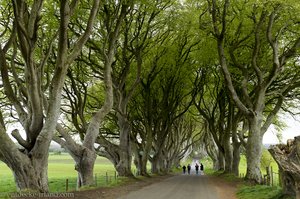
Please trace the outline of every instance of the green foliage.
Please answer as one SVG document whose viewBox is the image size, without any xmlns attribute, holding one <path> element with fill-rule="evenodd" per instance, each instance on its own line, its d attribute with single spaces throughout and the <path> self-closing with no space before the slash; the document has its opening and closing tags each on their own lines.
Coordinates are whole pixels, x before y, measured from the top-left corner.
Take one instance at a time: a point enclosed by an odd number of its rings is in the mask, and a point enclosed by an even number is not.
<svg viewBox="0 0 300 199">
<path fill-rule="evenodd" d="M 206 1 L 201 2 L 193 0 L 179 1 L 159 1 L 144 0 L 135 2 L 135 12 L 140 15 L 149 13 L 143 17 L 136 17 L 131 23 L 128 33 L 130 48 L 140 48 L 140 43 L 146 34 L 151 34 L 145 45 L 142 53 L 143 63 L 142 78 L 153 72 L 159 73 L 151 87 L 154 108 L 158 107 L 163 114 L 175 103 L 180 103 L 184 106 L 190 99 L 188 95 L 193 85 L 193 79 L 197 70 L 208 69 L 212 71 L 208 76 L 206 84 L 215 88 L 216 80 L 220 80 L 217 53 L 216 43 L 210 31 L 206 31 L 212 28 L 211 19 L 204 12 L 208 13 Z M 261 1 L 253 0 L 246 1 L 232 0 L 227 17 L 228 25 L 226 36 L 226 43 L 229 47 L 225 53 L 229 58 L 231 49 L 240 65 L 247 67 L 249 75 L 248 87 L 251 91 L 258 82 L 253 78 L 255 73 L 250 67 L 252 52 L 254 44 L 253 32 L 256 26 L 254 18 L 259 19 L 262 11 L 266 10 L 268 14 L 279 6 L 279 10 L 276 14 L 276 22 L 272 28 L 272 32 L 279 40 L 281 53 L 291 45 L 293 39 L 297 39 L 300 29 L 294 23 L 299 21 L 299 15 L 294 15 L 300 11 L 300 4 L 295 0 L 265 0 Z M 83 54 L 89 52 L 90 61 L 84 64 L 74 64 L 72 69 L 76 70 L 71 76 L 77 76 L 78 82 L 87 85 L 87 105 L 84 117 L 87 122 L 96 108 L 101 107 L 104 99 L 104 91 L 105 85 L 99 80 L 95 80 L 86 74 L 94 73 L 87 66 L 98 64 L 100 74 L 102 64 L 101 55 L 89 50 L 91 46 L 86 46 Z M 43 57 L 59 26 L 59 11 L 58 1 L 45 1 L 41 15 L 38 41 L 39 47 L 34 55 L 37 62 Z M 77 175 L 74 169 L 74 163 L 62 155 L 60 157 L 54 156 L 49 156 L 49 180 L 50 188 L 63 186 L 64 182 L 55 183 L 61 177 L 69 177 L 73 181 Z M 82 32 L 86 24 L 88 15 L 86 14 L 90 7 L 89 1 L 82 1 L 71 20 L 70 28 L 74 31 L 69 33 L 71 37 L 69 42 L 70 46 Z M 260 54 L 257 60 L 265 76 L 270 73 L 269 68 L 273 66 L 272 61 L 272 50 L 268 43 L 264 33 L 262 35 Z M 14 183 L 10 172 L 0 163 L 0 185 L 5 184 L 8 188 L 1 186 L 1 190 L 9 191 Z M 0 11 L 6 14 L 2 16 L 2 23 L 7 19 L 7 26 L 11 26 L 9 14 L 12 10 L 10 1 L 4 0 L 0 4 Z M 95 27 L 99 32 L 94 35 L 100 34 L 99 41 L 94 41 L 97 47 L 102 48 L 104 39 L 101 24 L 103 9 L 99 13 L 99 22 Z M 268 166 L 276 165 L 268 152 L 264 150 L 261 162 L 263 170 Z M 130 85 L 134 82 L 137 71 L 137 64 L 133 61 L 126 85 Z M 237 83 L 241 80 L 241 72 L 234 63 L 230 63 L 230 71 Z M 140 21 L 148 21 L 151 13 L 159 15 L 150 25 L 139 28 Z M 277 85 L 288 85 L 288 78 L 283 76 L 272 89 L 277 90 Z M 200 160 L 205 165 L 207 173 L 211 173 L 211 161 L 207 159 Z M 245 157 L 241 156 L 240 173 L 246 173 Z M 289 77 L 289 72 L 294 71 L 295 66 L 288 62 L 284 71 Z M 113 69 L 121 74 L 128 71 L 123 71 L 123 65 L 117 62 Z M 116 125 L 112 122 L 106 122 L 104 127 L 111 130 L 116 130 Z M 106 1 L 107 9 L 114 9 L 116 1 Z M 101 164 L 101 170 L 111 169 L 111 164 Z M 212 101 L 212 97 L 209 92 L 203 98 L 208 101 Z M 274 107 L 272 103 L 266 108 L 266 112 L 271 112 Z M 122 35 L 118 45 L 123 46 L 125 35 Z M 284 126 L 278 119 L 274 122 L 279 128 Z M 46 76 L 53 75 L 47 71 L 48 63 L 45 70 Z M 7 40 L 8 36 L 4 35 L 2 40 Z M 172 90 L 165 96 L 167 89 Z M 267 24 L 266 19 L 264 25 L 266 30 Z M 0 25 L 0 33 L 4 27 Z M 207 85 L 205 92 L 210 89 Z M 53 48 L 57 48 L 55 41 Z M 175 99 L 171 102 L 171 95 Z M 174 101 L 181 97 L 181 101 Z M 169 98 L 163 101 L 162 97 Z M 164 103 L 168 106 L 159 106 Z M 277 167 L 273 166 L 274 170 L 277 171 Z M 122 58 L 121 51 L 118 56 Z M 99 169 L 97 163 L 95 169 Z M 32 4 L 33 0 L 27 1 Z M 156 65 L 156 70 L 152 70 Z M 156 116 L 162 117 L 157 113 Z"/>
<path fill-rule="evenodd" d="M 104 101 L 105 95 L 104 97 L 105 90 L 104 85 L 102 81 L 94 81 L 90 87 L 89 86 L 88 92 L 87 105 L 88 103 L 87 110 L 88 108 L 87 112 L 91 112 L 92 111 L 88 109 L 91 107 L 95 107 L 99 108 L 102 107 Z"/>
<path fill-rule="evenodd" d="M 211 159 L 208 157 L 204 157 L 206 158 L 202 158 L 199 162 L 201 162 L 204 166 L 204 167 L 205 173 L 208 168 L 212 168 L 213 166 Z"/>
</svg>

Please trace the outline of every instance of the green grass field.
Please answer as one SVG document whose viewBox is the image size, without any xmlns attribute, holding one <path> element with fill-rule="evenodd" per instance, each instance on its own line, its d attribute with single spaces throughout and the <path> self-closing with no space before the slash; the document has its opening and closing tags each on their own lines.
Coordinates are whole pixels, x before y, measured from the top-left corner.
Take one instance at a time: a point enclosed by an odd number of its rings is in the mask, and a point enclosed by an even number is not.
<svg viewBox="0 0 300 199">
<path fill-rule="evenodd" d="M 66 179 L 70 180 L 69 181 L 69 190 L 75 189 L 76 187 L 77 172 L 74 168 L 74 162 L 69 154 L 64 153 L 60 155 L 56 155 L 50 154 L 49 156 L 48 171 L 49 183 L 49 187 L 51 192 L 64 192 L 66 188 Z M 98 157 L 95 164 L 94 172 L 97 176 L 97 183 L 105 185 L 106 181 L 106 174 L 109 176 L 108 179 L 109 180 L 115 176 L 115 170 L 111 162 L 104 158 Z M 10 169 L 2 162 L 0 162 L 0 192 L 15 192 L 16 188 L 12 173 Z"/>
</svg>

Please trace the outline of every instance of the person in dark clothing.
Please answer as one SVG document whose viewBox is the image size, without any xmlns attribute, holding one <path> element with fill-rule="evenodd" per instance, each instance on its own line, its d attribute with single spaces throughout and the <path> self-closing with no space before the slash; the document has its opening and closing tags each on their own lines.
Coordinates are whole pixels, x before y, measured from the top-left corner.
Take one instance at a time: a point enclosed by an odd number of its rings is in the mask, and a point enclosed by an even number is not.
<svg viewBox="0 0 300 199">
<path fill-rule="evenodd" d="M 197 176 L 198 175 L 199 167 L 199 166 L 196 162 L 195 168 Z"/>
<path fill-rule="evenodd" d="M 191 168 L 190 164 L 189 163 L 187 167 L 188 171 L 188 174 L 190 174 Z"/>
<path fill-rule="evenodd" d="M 200 169 L 202 176 L 204 173 L 204 167 L 202 163 L 200 165 Z"/>
<path fill-rule="evenodd" d="M 186 172 L 186 166 L 185 165 L 181 168 L 183 168 L 183 174 L 187 173 Z"/>
</svg>

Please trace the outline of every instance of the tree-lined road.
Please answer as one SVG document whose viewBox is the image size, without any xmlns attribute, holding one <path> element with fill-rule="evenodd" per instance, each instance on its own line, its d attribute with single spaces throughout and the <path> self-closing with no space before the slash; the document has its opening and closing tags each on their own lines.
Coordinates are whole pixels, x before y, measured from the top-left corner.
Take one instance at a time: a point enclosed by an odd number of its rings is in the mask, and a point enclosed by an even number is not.
<svg viewBox="0 0 300 199">
<path fill-rule="evenodd" d="M 118 199 L 177 199 L 219 199 L 223 198 L 218 196 L 217 189 L 210 183 L 209 178 L 205 175 L 196 175 L 181 175 L 172 177 L 158 183 L 153 184 L 149 186 L 143 188 L 137 191 L 132 192 L 124 196 L 119 197 Z"/>
</svg>

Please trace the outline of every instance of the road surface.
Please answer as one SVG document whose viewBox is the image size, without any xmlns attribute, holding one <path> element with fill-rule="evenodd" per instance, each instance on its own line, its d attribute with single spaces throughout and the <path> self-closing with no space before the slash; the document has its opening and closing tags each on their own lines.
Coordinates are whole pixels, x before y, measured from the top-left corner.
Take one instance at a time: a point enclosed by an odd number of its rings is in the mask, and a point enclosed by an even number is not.
<svg viewBox="0 0 300 199">
<path fill-rule="evenodd" d="M 136 191 L 130 193 L 124 196 L 119 197 L 118 199 L 222 199 L 222 197 L 219 197 L 216 189 L 213 184 L 210 183 L 209 178 L 205 175 L 197 175 L 193 173 L 190 175 L 180 175 L 172 177 L 158 183 L 153 184 Z"/>
</svg>

